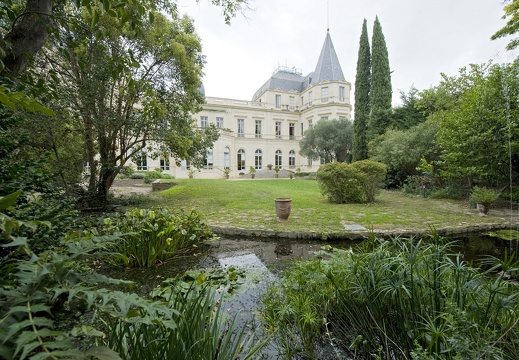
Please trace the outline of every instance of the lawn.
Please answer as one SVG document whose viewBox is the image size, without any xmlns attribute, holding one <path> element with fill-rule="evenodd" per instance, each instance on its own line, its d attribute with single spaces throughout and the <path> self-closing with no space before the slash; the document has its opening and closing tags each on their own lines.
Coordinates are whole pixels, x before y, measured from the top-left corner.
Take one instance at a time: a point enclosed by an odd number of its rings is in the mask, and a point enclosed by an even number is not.
<svg viewBox="0 0 519 360">
<path fill-rule="evenodd" d="M 331 204 L 321 195 L 316 181 L 296 179 L 246 180 L 238 181 L 224 180 L 184 179 L 178 181 L 178 185 L 159 193 L 156 199 L 159 205 L 174 208 L 195 209 L 202 213 L 207 223 L 214 226 L 282 232 L 316 232 L 322 234 L 345 233 L 345 225 L 358 224 L 381 233 L 390 232 L 425 231 L 434 228 L 438 229 L 449 228 L 466 228 L 474 225 L 489 224 L 505 224 L 509 222 L 509 218 L 496 216 L 491 211 L 489 216 L 481 217 L 475 209 L 470 209 L 468 201 L 445 200 L 406 196 L 397 191 L 382 191 L 374 204 Z M 288 197 L 292 199 L 292 211 L 288 222 L 282 223 L 277 221 L 274 202 L 275 197 Z"/>
</svg>

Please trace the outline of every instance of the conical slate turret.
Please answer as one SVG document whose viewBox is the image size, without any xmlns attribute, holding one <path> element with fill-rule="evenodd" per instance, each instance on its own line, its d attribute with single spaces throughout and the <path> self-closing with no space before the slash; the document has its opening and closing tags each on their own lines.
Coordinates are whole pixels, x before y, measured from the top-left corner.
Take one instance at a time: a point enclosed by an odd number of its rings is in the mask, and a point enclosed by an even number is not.
<svg viewBox="0 0 519 360">
<path fill-rule="evenodd" d="M 345 80 L 341 67 L 330 36 L 328 31 L 320 54 L 318 62 L 312 77 L 312 83 L 316 84 L 326 80 L 330 81 L 334 81 Z"/>
</svg>

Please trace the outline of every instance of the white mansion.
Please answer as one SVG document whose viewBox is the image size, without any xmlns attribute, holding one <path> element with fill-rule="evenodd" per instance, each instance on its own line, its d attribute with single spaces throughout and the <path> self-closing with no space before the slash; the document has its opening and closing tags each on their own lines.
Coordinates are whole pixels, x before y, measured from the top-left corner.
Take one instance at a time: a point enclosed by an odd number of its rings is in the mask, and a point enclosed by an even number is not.
<svg viewBox="0 0 519 360">
<path fill-rule="evenodd" d="M 318 121 L 349 118 L 351 110 L 350 98 L 351 84 L 345 79 L 328 31 L 314 72 L 305 76 L 298 70 L 294 68 L 279 67 L 268 81 L 256 91 L 251 101 L 208 97 L 200 112 L 195 115 L 198 126 L 203 127 L 213 124 L 219 129 L 220 137 L 214 144 L 213 148 L 208 150 L 205 167 L 196 171 L 195 178 L 222 178 L 226 167 L 231 169 L 230 178 L 248 173 L 251 166 L 259 170 L 266 169 L 269 164 L 282 169 L 295 170 L 299 168 L 303 171 L 316 171 L 320 164 L 317 160 L 313 162 L 299 155 L 299 143 L 305 131 Z M 178 166 L 164 158 L 156 159 L 144 158 L 136 165 L 141 170 L 160 168 L 165 172 L 179 178 L 187 178 L 189 171 L 189 164 L 184 161 Z"/>
</svg>

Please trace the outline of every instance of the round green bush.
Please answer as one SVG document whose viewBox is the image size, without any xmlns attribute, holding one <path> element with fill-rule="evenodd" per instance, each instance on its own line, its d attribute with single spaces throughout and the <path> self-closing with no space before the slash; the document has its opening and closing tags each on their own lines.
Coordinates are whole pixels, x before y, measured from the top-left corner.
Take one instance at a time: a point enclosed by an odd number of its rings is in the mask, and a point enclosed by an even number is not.
<svg viewBox="0 0 519 360">
<path fill-rule="evenodd" d="M 327 198 L 329 202 L 341 204 L 346 203 L 362 203 L 367 201 L 367 197 L 364 189 L 365 175 L 357 169 L 345 163 L 335 162 L 322 165 L 317 172 L 317 180 L 319 184 L 321 192 Z"/>
<path fill-rule="evenodd" d="M 387 166 L 379 162 L 371 160 L 360 160 L 362 161 L 357 161 L 351 164 L 352 167 L 358 170 L 365 175 L 363 181 L 363 186 L 368 202 L 375 202 L 375 197 L 380 191 L 383 187 L 387 171 Z"/>
</svg>

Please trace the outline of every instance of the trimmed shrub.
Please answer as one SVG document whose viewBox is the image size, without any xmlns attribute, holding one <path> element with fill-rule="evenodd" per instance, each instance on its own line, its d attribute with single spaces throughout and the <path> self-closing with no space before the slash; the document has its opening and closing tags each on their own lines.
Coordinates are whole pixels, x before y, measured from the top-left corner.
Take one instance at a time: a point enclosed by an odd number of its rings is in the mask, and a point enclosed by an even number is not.
<svg viewBox="0 0 519 360">
<path fill-rule="evenodd" d="M 386 175 L 387 171 L 387 166 L 379 162 L 371 160 L 361 160 L 351 164 L 352 167 L 358 170 L 365 175 L 363 181 L 363 186 L 368 202 L 375 202 L 375 196 L 379 193 L 381 188 L 383 188 Z"/>
<path fill-rule="evenodd" d="M 329 202 L 341 204 L 346 203 L 361 203 L 367 201 L 367 197 L 364 189 L 365 175 L 357 169 L 345 163 L 334 162 L 322 165 L 317 172 L 317 179 L 323 196 L 327 197 Z"/>
</svg>

